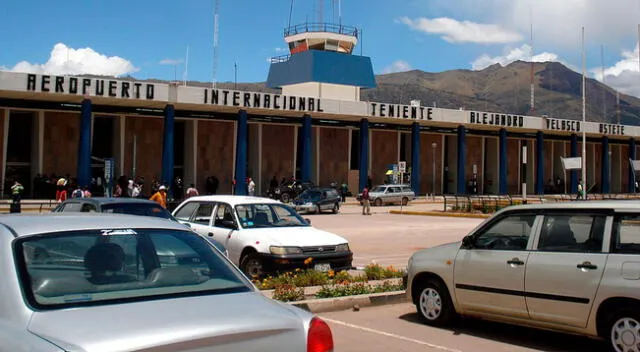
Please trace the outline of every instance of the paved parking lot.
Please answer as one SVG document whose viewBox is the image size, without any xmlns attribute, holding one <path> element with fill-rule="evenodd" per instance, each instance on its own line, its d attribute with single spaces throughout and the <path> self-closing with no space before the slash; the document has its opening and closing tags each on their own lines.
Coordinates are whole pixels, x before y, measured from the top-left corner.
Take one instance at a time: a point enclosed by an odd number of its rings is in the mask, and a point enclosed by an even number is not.
<svg viewBox="0 0 640 352">
<path fill-rule="evenodd" d="M 407 303 L 394 305 L 366 308 L 357 312 L 345 311 L 320 314 L 320 316 L 328 322 L 332 329 L 336 351 L 347 352 L 372 351 L 415 352 L 473 352 L 480 351 L 503 352 L 540 351 L 561 352 L 585 352 L 608 351 L 604 342 L 581 337 L 507 325 L 472 319 L 462 320 L 448 329 L 440 329 L 427 326 L 422 323 L 413 305 Z"/>
<path fill-rule="evenodd" d="M 372 216 L 361 216 L 361 207 L 354 205 L 344 205 L 339 214 L 302 215 L 310 219 L 314 227 L 341 235 L 349 240 L 351 249 L 354 253 L 354 266 L 364 266 L 374 261 L 381 265 L 393 265 L 397 267 L 405 267 L 411 254 L 418 250 L 445 243 L 461 240 L 463 236 L 480 223 L 483 219 L 475 219 L 444 217 L 435 217 L 389 214 L 389 210 L 401 208 L 397 206 L 372 207 Z M 442 205 L 432 204 L 415 204 L 403 208 L 407 210 L 424 210 L 441 209 Z"/>
</svg>

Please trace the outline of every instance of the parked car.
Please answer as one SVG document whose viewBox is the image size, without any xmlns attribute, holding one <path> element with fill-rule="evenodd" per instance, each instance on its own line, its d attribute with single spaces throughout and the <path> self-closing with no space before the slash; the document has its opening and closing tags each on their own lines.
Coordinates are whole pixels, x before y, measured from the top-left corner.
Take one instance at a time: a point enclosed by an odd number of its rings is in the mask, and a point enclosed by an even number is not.
<svg viewBox="0 0 640 352">
<path fill-rule="evenodd" d="M 273 199 L 257 197 L 233 196 L 214 196 L 192 197 L 182 202 L 172 214 L 177 220 L 186 224 L 203 236 L 212 237 L 221 242 L 227 250 L 229 259 L 237 265 L 250 277 L 258 277 L 270 272 L 285 271 L 307 267 L 322 271 L 351 269 L 353 255 L 347 240 L 337 235 L 314 228 L 291 207 Z"/>
<path fill-rule="evenodd" d="M 409 185 L 396 185 L 391 184 L 387 185 L 378 185 L 369 190 L 369 194 L 370 204 L 377 206 L 380 206 L 390 204 L 398 204 L 407 205 L 409 201 L 414 200 L 416 197 L 415 193 Z M 358 193 L 357 199 L 362 205 L 362 193 Z"/>
<path fill-rule="evenodd" d="M 275 194 L 273 195 L 273 199 L 280 200 L 285 203 L 288 203 L 294 199 L 305 190 L 314 187 L 313 183 L 309 181 L 304 181 L 292 180 L 280 185 L 275 189 Z"/>
<path fill-rule="evenodd" d="M 341 198 L 339 193 L 335 188 L 325 187 L 316 187 L 307 189 L 294 199 L 293 204 L 298 212 L 319 213 L 323 211 L 332 211 L 334 214 L 339 212 Z"/>
<path fill-rule="evenodd" d="M 76 198 L 68 199 L 61 203 L 51 211 L 58 213 L 76 213 L 80 212 L 85 213 L 93 212 L 115 214 L 122 214 L 157 217 L 178 222 L 171 214 L 171 213 L 154 201 L 138 198 L 131 198 L 121 197 L 115 198 L 98 197 L 94 198 Z M 209 241 L 215 245 L 223 254 L 228 254 L 222 243 L 210 237 Z"/>
<path fill-rule="evenodd" d="M 615 351 L 637 351 L 640 340 L 640 201 L 593 201 L 519 206 L 512 206 L 498 212 L 458 242 L 418 251 L 409 259 L 407 275 L 407 293 L 425 322 L 430 325 L 441 326 L 451 323 L 456 315 L 462 315 L 607 339 Z"/>
<path fill-rule="evenodd" d="M 242 273 L 204 239 L 174 222 L 151 217 L 78 213 L 22 216 L 8 215 L 0 218 L 0 258 L 2 274 L 0 282 L 3 298 L 0 302 L 0 351 L 147 351 L 156 350 L 187 351 L 204 350 L 227 351 L 306 351 L 309 345 L 320 351 L 333 351 L 333 342 L 330 329 L 325 322 L 306 311 L 265 297 Z M 165 253 L 181 253 L 162 258 L 160 249 Z"/>
</svg>

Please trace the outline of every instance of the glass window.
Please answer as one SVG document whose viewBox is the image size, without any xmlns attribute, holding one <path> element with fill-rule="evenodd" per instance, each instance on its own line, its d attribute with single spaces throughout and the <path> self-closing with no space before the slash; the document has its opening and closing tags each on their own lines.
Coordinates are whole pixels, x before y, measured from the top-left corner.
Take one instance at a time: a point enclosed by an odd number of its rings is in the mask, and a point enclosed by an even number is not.
<svg viewBox="0 0 640 352">
<path fill-rule="evenodd" d="M 118 203 L 104 204 L 102 207 L 102 212 L 107 213 L 112 213 L 133 215 L 146 216 L 158 217 L 166 219 L 174 219 L 168 211 L 157 204 L 149 202 L 150 203 Z"/>
<path fill-rule="evenodd" d="M 89 203 L 85 203 L 83 204 L 82 205 L 81 212 L 94 212 L 97 210 L 95 205 Z"/>
<path fill-rule="evenodd" d="M 525 250 L 531 233 L 531 229 L 535 219 L 535 215 L 512 215 L 499 220 L 484 231 L 476 238 L 473 248 L 478 249 L 505 250 Z"/>
<path fill-rule="evenodd" d="M 308 223 L 304 219 L 299 216 L 297 212 L 290 207 L 283 204 L 277 204 L 249 204 L 237 205 L 236 208 L 242 227 L 247 228 L 285 227 L 298 226 L 308 226 Z"/>
<path fill-rule="evenodd" d="M 209 225 L 211 220 L 215 204 L 213 203 L 200 203 L 196 211 L 193 222 L 204 225 Z"/>
<path fill-rule="evenodd" d="M 626 254 L 640 254 L 640 215 L 626 215 L 617 217 L 614 226 L 615 230 L 613 240 L 612 252 Z"/>
<path fill-rule="evenodd" d="M 547 215 L 544 220 L 540 235 L 538 246 L 538 250 L 543 251 L 578 252 L 601 252 L 604 230 L 605 216 L 576 215 Z"/>
<path fill-rule="evenodd" d="M 168 298 L 189 295 L 201 295 L 251 291 L 250 287 L 238 271 L 226 262 L 205 239 L 189 231 L 158 229 L 114 229 L 110 230 L 84 230 L 19 238 L 15 247 L 21 282 L 28 301 L 33 306 L 44 309 L 51 307 L 119 303 L 123 301 Z"/>
<path fill-rule="evenodd" d="M 176 212 L 175 217 L 176 219 L 184 221 L 189 221 L 192 215 L 199 205 L 199 203 L 195 202 L 188 202 Z"/>
<path fill-rule="evenodd" d="M 235 228 L 235 221 L 233 215 L 231 206 L 227 204 L 218 204 L 216 211 L 216 215 L 214 225 L 215 227 L 228 228 Z"/>
<path fill-rule="evenodd" d="M 68 202 L 70 203 L 65 203 L 62 208 L 62 211 L 65 212 L 80 212 L 82 207 L 83 206 L 79 203 L 75 202 Z"/>
</svg>

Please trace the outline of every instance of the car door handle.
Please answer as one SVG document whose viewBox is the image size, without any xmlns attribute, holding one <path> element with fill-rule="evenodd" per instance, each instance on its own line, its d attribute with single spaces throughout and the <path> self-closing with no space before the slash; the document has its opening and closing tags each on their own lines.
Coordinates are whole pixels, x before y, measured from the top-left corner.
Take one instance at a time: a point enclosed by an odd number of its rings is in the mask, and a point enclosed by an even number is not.
<svg viewBox="0 0 640 352">
<path fill-rule="evenodd" d="M 519 266 L 524 265 L 524 262 L 522 261 L 518 258 L 514 258 L 512 259 L 507 261 L 507 264 L 515 266 Z"/>
<path fill-rule="evenodd" d="M 578 264 L 577 267 L 579 269 L 594 270 L 598 268 L 597 265 L 595 265 L 590 262 L 586 261 L 581 264 Z"/>
<path fill-rule="evenodd" d="M 214 233 L 210 232 L 207 234 L 209 237 L 214 237 Z"/>
</svg>

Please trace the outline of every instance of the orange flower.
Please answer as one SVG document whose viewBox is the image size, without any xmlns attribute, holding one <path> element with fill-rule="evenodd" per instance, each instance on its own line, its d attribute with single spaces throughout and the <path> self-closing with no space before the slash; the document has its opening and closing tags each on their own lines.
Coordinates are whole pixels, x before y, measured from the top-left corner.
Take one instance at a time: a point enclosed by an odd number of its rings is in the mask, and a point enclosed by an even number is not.
<svg viewBox="0 0 640 352">
<path fill-rule="evenodd" d="M 309 265 L 313 260 L 312 256 L 311 258 L 310 256 L 309 258 L 305 259 L 304 263 L 305 265 Z"/>
</svg>

